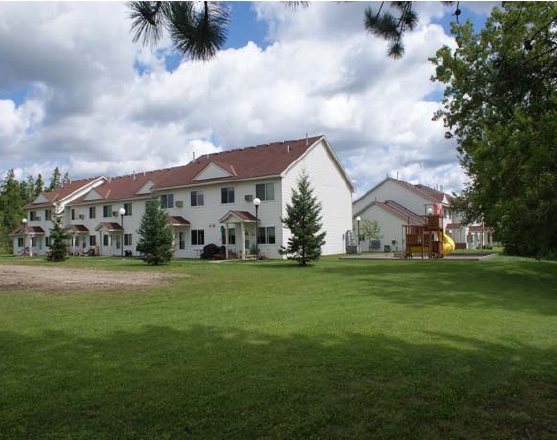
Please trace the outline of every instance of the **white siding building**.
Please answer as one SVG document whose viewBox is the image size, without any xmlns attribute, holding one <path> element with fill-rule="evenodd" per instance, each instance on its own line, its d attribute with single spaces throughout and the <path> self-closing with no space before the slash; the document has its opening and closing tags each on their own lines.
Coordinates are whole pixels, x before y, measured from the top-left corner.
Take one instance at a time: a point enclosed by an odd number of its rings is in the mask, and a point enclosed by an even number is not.
<svg viewBox="0 0 557 440">
<path fill-rule="evenodd" d="M 28 221 L 26 229 L 20 228 L 14 232 L 14 253 L 29 245 L 30 227 L 41 229 L 44 239 L 39 246 L 35 240 L 33 251 L 43 254 L 48 250 L 48 236 L 52 223 L 44 217 L 38 218 L 31 213 L 52 209 L 64 214 L 64 223 L 72 237 L 69 252 L 83 254 L 92 251 L 101 255 L 137 254 L 138 231 L 146 203 L 152 196 L 160 197 L 167 209 L 174 229 L 175 245 L 175 257 L 198 257 L 204 246 L 210 243 L 226 247 L 229 256 L 244 258 L 253 251 L 257 236 L 260 255 L 270 258 L 282 258 L 278 250 L 287 243 L 289 231 L 283 228 L 281 220 L 286 214 L 286 204 L 290 203 L 292 190 L 303 170 L 309 177 L 314 193 L 322 205 L 322 223 L 327 235 L 323 255 L 345 253 L 345 232 L 351 228 L 352 209 L 351 196 L 354 188 L 340 162 L 324 136 L 287 141 L 205 155 L 183 166 L 120 177 L 88 179 L 78 191 L 57 190 L 64 194 L 64 204 L 57 203 L 53 194 L 44 193 L 34 202 L 26 206 Z M 261 199 L 257 214 L 257 229 L 254 198 Z M 123 207 L 124 215 L 119 213 Z"/>
<path fill-rule="evenodd" d="M 353 230 L 357 231 L 356 217 L 360 217 L 361 221 L 368 220 L 377 220 L 383 236 L 380 245 L 381 251 L 388 245 L 392 251 L 401 251 L 405 249 L 405 239 L 402 225 L 419 225 L 424 224 L 428 208 L 432 208 L 434 204 L 443 206 L 443 227 L 456 243 L 463 242 L 465 233 L 461 232 L 462 226 L 459 218 L 455 211 L 451 209 L 451 197 L 441 191 L 422 185 L 415 185 L 396 179 L 388 177 L 375 186 L 358 199 L 353 202 Z M 359 245 L 363 251 L 368 251 L 368 243 L 362 240 Z"/>
</svg>

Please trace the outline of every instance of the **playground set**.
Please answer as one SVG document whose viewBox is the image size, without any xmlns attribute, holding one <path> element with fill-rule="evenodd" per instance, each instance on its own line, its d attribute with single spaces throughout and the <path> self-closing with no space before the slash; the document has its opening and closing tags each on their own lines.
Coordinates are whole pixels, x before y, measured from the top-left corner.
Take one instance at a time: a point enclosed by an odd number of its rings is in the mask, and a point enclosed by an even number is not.
<svg viewBox="0 0 557 440">
<path fill-rule="evenodd" d="M 426 213 L 424 225 L 403 225 L 406 246 L 405 249 L 404 258 L 413 258 L 415 254 L 420 254 L 422 259 L 426 258 L 431 259 L 442 258 L 451 252 L 455 249 L 455 244 L 451 237 L 444 232 L 443 225 L 443 206 L 440 204 L 426 205 Z"/>
</svg>

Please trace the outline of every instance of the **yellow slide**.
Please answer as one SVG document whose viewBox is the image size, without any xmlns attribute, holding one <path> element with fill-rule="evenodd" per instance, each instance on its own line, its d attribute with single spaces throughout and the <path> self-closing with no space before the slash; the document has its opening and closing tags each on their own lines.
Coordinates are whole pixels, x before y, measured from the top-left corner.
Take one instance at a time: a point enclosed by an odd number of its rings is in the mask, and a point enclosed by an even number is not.
<svg viewBox="0 0 557 440">
<path fill-rule="evenodd" d="M 443 243 L 443 254 L 446 255 L 455 250 L 455 244 L 452 238 L 443 232 L 441 232 L 442 239 Z"/>
</svg>

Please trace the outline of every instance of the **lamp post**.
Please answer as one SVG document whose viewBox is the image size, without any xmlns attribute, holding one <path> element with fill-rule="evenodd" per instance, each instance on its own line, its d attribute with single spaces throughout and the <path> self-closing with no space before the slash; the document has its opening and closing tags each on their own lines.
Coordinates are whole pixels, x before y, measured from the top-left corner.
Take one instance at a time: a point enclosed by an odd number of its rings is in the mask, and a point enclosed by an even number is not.
<svg viewBox="0 0 557 440">
<path fill-rule="evenodd" d="M 261 202 L 262 201 L 258 198 L 253 199 L 253 203 L 255 207 L 256 214 L 255 231 L 255 235 L 256 253 L 255 257 L 257 261 L 258 257 L 258 209 Z"/>
<path fill-rule="evenodd" d="M 121 207 L 118 211 L 121 217 L 122 236 L 121 249 L 121 256 L 123 259 L 124 255 L 124 229 L 123 218 L 126 213 L 126 212 L 125 208 Z"/>
<path fill-rule="evenodd" d="M 357 252 L 358 254 L 361 253 L 360 250 L 360 227 L 361 217 L 359 216 L 356 217 L 357 225 Z"/>
<path fill-rule="evenodd" d="M 24 249 L 23 251 L 23 255 L 25 258 L 26 240 L 26 230 L 27 218 L 23 218 L 22 220 L 23 236 L 23 245 Z"/>
</svg>

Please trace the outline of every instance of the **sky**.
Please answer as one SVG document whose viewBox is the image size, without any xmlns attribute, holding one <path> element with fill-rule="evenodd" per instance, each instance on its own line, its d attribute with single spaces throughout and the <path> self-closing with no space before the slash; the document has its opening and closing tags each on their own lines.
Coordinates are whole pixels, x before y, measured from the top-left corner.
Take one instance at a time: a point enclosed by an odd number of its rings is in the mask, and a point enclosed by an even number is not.
<svg viewBox="0 0 557 440">
<path fill-rule="evenodd" d="M 192 61 L 177 54 L 167 36 L 153 49 L 131 41 L 129 10 L 124 2 L 0 2 L 0 179 L 12 168 L 18 179 L 41 173 L 47 182 L 56 165 L 74 179 L 103 175 L 115 176 L 182 165 L 203 154 L 317 135 L 325 135 L 356 187 L 355 197 L 361 195 L 387 176 L 441 188 L 446 192 L 461 192 L 466 181 L 465 171 L 459 166 L 454 140 L 445 140 L 442 121 L 432 121 L 433 113 L 439 108 L 444 86 L 430 81 L 435 67 L 428 61 L 442 45 L 455 45 L 448 29 L 456 6 L 445 7 L 439 2 L 419 2 L 415 5 L 420 21 L 418 28 L 404 37 L 406 52 L 400 61 L 387 58 L 387 43 L 366 32 L 363 25 L 364 11 L 368 5 L 377 10 L 378 3 L 354 2 L 314 2 L 308 7 L 294 11 L 279 2 L 229 2 L 231 20 L 226 46 L 209 62 Z M 480 28 L 495 3 L 483 2 L 460 2 L 461 20 L 470 19 Z"/>
</svg>

